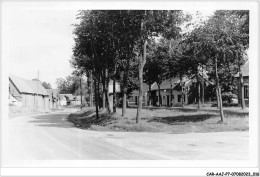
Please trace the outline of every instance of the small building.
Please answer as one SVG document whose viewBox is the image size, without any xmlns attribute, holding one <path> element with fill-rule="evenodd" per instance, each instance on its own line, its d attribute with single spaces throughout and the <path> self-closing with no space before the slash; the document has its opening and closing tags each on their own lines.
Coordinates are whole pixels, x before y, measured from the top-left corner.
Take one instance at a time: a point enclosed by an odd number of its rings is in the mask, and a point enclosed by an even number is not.
<svg viewBox="0 0 260 177">
<path fill-rule="evenodd" d="M 71 94 L 59 94 L 59 105 L 61 106 L 65 106 L 70 105 L 72 100 L 73 100 L 73 95 Z"/>
<path fill-rule="evenodd" d="M 49 103 L 50 109 L 58 108 L 59 94 L 58 89 L 46 89 L 49 95 Z"/>
<path fill-rule="evenodd" d="M 18 103 L 24 108 L 32 110 L 48 110 L 49 108 L 49 95 L 45 88 L 42 85 L 40 81 L 31 80 L 27 80 L 23 78 L 12 75 L 10 75 L 9 78 L 9 94 L 10 94 L 9 98 L 13 98 L 17 101 L 21 103 Z"/>
<path fill-rule="evenodd" d="M 82 96 L 82 104 L 81 101 L 81 96 L 73 96 L 73 99 L 71 101 L 71 105 L 85 105 L 86 103 L 86 101 L 83 95 Z"/>
<path fill-rule="evenodd" d="M 164 80 L 160 85 L 160 92 L 161 106 L 163 106 L 180 105 L 182 102 L 181 97 L 182 99 L 182 90 L 181 92 L 182 87 L 180 85 L 180 79 L 176 78 L 175 78 L 171 80 Z M 149 105 L 149 100 L 151 101 L 151 105 L 154 106 L 158 106 L 159 104 L 159 91 L 158 84 L 154 82 L 151 86 L 151 93 L 149 93 L 149 85 L 145 83 L 143 85 L 143 105 Z M 184 104 L 188 104 L 188 98 L 187 100 L 188 94 L 188 90 L 190 82 L 191 81 L 184 77 L 183 82 L 184 83 L 183 90 L 184 88 L 183 93 L 184 93 L 183 98 Z M 138 103 L 138 96 L 139 92 L 138 90 L 134 90 L 131 94 L 129 100 L 129 105 L 137 105 Z M 171 94 L 172 94 L 172 98 L 171 99 Z M 172 93 L 171 92 L 172 89 Z"/>
<path fill-rule="evenodd" d="M 138 104 L 139 92 L 138 90 L 134 90 L 130 95 L 129 99 L 128 100 L 128 104 L 131 105 L 136 105 Z M 149 105 L 148 95 L 149 93 L 149 85 L 145 83 L 143 83 L 143 99 L 142 104 L 145 105 Z"/>
<path fill-rule="evenodd" d="M 241 95 L 241 86 L 239 80 L 239 73 L 235 75 L 237 85 L 238 93 L 238 103 L 241 103 L 242 96 L 243 93 L 245 102 L 245 103 L 248 107 L 249 105 L 249 62 L 247 59 L 247 61 L 243 66 L 241 70 L 242 70 L 243 79 L 244 87 L 244 94 L 243 92 Z"/>
<path fill-rule="evenodd" d="M 183 90 L 183 100 L 184 104 L 188 104 L 188 88 L 189 80 L 185 78 L 184 80 L 183 78 L 183 87 L 180 86 L 180 79 L 176 78 L 175 78 L 171 80 L 166 80 L 161 83 L 160 88 L 160 92 L 161 106 L 169 106 L 173 105 L 174 106 L 181 105 L 182 103 L 182 88 Z M 151 97 L 152 105 L 154 106 L 158 106 L 159 104 L 159 90 L 157 82 L 152 85 L 151 92 Z"/>
</svg>

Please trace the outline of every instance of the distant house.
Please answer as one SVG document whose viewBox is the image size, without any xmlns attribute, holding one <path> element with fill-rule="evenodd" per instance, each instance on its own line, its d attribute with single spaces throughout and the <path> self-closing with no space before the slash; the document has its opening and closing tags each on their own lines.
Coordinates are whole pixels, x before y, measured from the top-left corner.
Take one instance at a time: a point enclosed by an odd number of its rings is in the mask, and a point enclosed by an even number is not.
<svg viewBox="0 0 260 177">
<path fill-rule="evenodd" d="M 161 105 L 164 106 L 170 106 L 172 101 L 172 105 L 176 105 L 181 104 L 181 99 L 182 95 L 180 83 L 180 79 L 176 78 L 175 78 L 171 80 L 166 80 L 161 83 L 160 86 L 160 93 Z M 157 83 L 152 84 L 151 87 L 151 93 L 149 94 L 149 85 L 145 83 L 143 85 L 143 104 L 145 105 L 149 105 L 149 95 L 151 100 L 151 105 L 156 106 L 160 105 L 159 104 L 159 91 Z M 131 94 L 130 98 L 129 99 L 129 104 L 132 105 L 137 105 L 138 103 L 138 95 L 139 91 L 138 90 L 134 90 Z M 188 103 L 187 95 L 188 89 L 190 83 L 188 79 L 184 79 L 183 82 L 185 84 L 183 88 L 184 88 L 184 95 L 183 100 L 184 98 L 184 104 Z M 172 99 L 171 96 L 171 89 L 172 91 Z"/>
<path fill-rule="evenodd" d="M 238 91 L 238 100 L 240 104 L 242 94 L 244 94 L 245 104 L 248 105 L 249 105 L 249 61 L 248 61 L 243 65 L 242 70 L 242 71 L 244 86 L 244 93 L 241 94 L 241 88 L 239 80 L 239 73 L 235 75 Z"/>
<path fill-rule="evenodd" d="M 70 105 L 72 100 L 74 99 L 72 94 L 59 94 L 59 105 L 62 106 Z"/>
<path fill-rule="evenodd" d="M 176 78 L 175 78 L 171 80 L 166 80 L 161 83 L 160 88 L 160 95 L 161 97 L 159 98 L 159 89 L 157 83 L 154 83 L 152 86 L 151 90 L 151 95 L 152 105 L 154 106 L 159 105 L 159 99 L 162 99 L 161 100 L 161 105 L 164 106 L 171 106 L 171 102 L 173 106 L 174 105 L 178 105 L 182 103 L 182 99 L 181 101 L 182 95 L 182 90 L 181 92 L 182 87 L 180 85 L 180 79 Z M 183 79 L 184 86 L 183 87 L 184 91 L 183 89 L 184 96 L 183 94 L 183 100 L 184 104 L 188 104 L 188 88 L 189 80 L 185 78 L 186 79 Z M 171 89 L 172 91 L 172 99 L 171 96 Z"/>
<path fill-rule="evenodd" d="M 71 103 L 73 105 L 81 105 L 81 96 L 73 96 L 73 100 L 72 98 Z M 86 103 L 84 96 L 82 96 L 82 105 L 85 105 Z"/>
<path fill-rule="evenodd" d="M 45 110 L 49 109 L 49 95 L 45 88 L 42 85 L 40 81 L 27 80 L 10 74 L 9 79 L 9 94 L 10 94 L 9 98 L 12 98 L 18 101 L 23 108 L 34 110 Z"/>
<path fill-rule="evenodd" d="M 81 105 L 81 96 L 75 96 L 71 94 L 59 94 L 59 104 L 60 106 L 75 105 Z M 82 105 L 85 105 L 86 103 L 85 97 L 83 95 L 82 97 Z"/>
<path fill-rule="evenodd" d="M 130 95 L 130 98 L 128 100 L 128 104 L 131 105 L 136 105 L 138 104 L 139 92 L 138 90 L 134 90 Z M 143 83 L 143 105 L 149 105 L 148 101 L 149 101 L 148 99 L 149 85 L 145 83 Z"/>
<path fill-rule="evenodd" d="M 58 107 L 59 95 L 58 89 L 46 89 L 49 95 L 49 103 L 50 109 L 56 108 Z"/>
</svg>

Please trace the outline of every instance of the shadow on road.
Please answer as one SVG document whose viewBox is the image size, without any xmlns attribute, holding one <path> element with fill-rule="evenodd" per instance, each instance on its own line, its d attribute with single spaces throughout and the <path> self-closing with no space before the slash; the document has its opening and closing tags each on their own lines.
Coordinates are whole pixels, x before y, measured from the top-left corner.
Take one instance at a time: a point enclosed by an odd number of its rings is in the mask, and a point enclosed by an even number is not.
<svg viewBox="0 0 260 177">
<path fill-rule="evenodd" d="M 49 114 L 36 116 L 32 116 L 31 119 L 33 119 L 28 122 L 36 125 L 37 126 L 50 127 L 67 128 L 71 128 L 76 127 L 73 124 L 67 121 L 68 115 L 67 113 L 60 113 L 56 114 Z"/>
</svg>

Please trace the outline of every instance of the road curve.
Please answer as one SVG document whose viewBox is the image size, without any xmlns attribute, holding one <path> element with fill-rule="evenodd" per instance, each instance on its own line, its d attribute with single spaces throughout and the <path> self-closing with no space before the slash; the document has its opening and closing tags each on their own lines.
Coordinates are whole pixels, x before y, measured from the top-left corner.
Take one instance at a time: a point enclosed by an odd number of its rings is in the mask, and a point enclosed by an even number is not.
<svg viewBox="0 0 260 177">
<path fill-rule="evenodd" d="M 248 159 L 248 142 L 249 136 L 248 132 L 230 132 L 208 133 L 175 134 L 167 133 L 144 133 L 122 132 L 102 132 L 90 131 L 77 128 L 71 123 L 66 120 L 70 110 L 64 110 L 66 111 L 32 116 L 27 116 L 19 117 L 8 120 L 8 135 L 7 142 L 3 142 L 5 145 L 3 150 L 4 160 L 94 160 L 129 160 L 133 159 L 138 160 L 166 159 L 177 160 L 227 160 Z"/>
</svg>

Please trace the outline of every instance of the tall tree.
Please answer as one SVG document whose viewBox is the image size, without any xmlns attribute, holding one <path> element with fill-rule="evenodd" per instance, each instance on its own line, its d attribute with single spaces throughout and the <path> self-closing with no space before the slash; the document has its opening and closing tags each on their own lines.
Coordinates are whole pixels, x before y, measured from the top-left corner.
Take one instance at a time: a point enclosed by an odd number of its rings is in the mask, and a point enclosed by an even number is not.
<svg viewBox="0 0 260 177">
<path fill-rule="evenodd" d="M 153 10 L 148 11 L 144 10 L 143 13 L 142 18 L 140 24 L 141 33 L 140 34 L 140 48 L 142 49 L 140 52 L 141 56 L 139 58 L 139 91 L 138 106 L 136 118 L 136 122 L 138 123 L 139 121 L 142 107 L 143 91 L 142 84 L 143 86 L 143 69 L 145 65 L 146 61 L 146 52 L 147 40 L 152 38 L 155 36 L 162 36 L 166 29 L 169 25 L 176 26 L 176 23 L 173 23 L 173 18 L 175 21 L 178 17 L 170 15 L 175 11 L 151 11 Z M 173 29 L 175 28 L 170 28 Z"/>
<path fill-rule="evenodd" d="M 144 75 L 145 81 L 146 81 L 150 84 L 156 82 L 158 86 L 158 90 L 159 106 L 163 105 L 162 104 L 162 100 L 161 98 L 160 87 L 161 83 L 166 79 L 166 75 L 168 70 L 167 66 L 168 67 L 167 63 L 169 59 L 168 50 L 168 45 L 166 44 L 164 39 L 162 39 L 158 42 L 154 42 L 156 41 L 150 42 L 148 53 L 147 62 L 145 69 Z"/>
<path fill-rule="evenodd" d="M 230 11 L 216 11 L 214 15 L 208 20 L 204 26 L 195 29 L 189 37 L 193 40 L 194 45 L 197 50 L 193 51 L 194 56 L 198 57 L 202 55 L 207 59 L 207 63 L 208 68 L 211 68 L 211 71 L 214 72 L 215 78 L 216 88 L 219 104 L 220 117 L 222 122 L 225 121 L 223 111 L 222 104 L 221 81 L 218 74 L 226 69 L 235 73 L 237 70 L 237 63 L 243 62 L 243 55 L 247 46 L 247 36 L 239 33 L 238 27 L 242 21 L 235 17 L 230 15 Z M 227 75 L 224 72 L 223 75 Z"/>
</svg>

